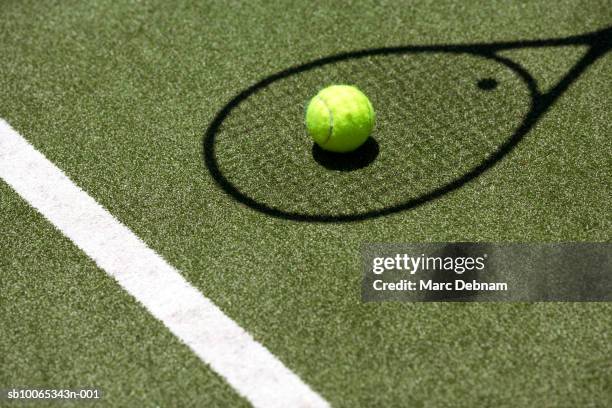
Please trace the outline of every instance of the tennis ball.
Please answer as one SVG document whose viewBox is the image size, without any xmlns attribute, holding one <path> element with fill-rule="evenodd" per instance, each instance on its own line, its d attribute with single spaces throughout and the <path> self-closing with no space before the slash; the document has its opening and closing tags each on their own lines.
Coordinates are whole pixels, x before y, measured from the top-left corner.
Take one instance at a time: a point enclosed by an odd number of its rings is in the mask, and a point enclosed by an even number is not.
<svg viewBox="0 0 612 408">
<path fill-rule="evenodd" d="M 322 149 L 334 152 L 349 152 L 355 150 L 367 140 L 374 126 L 375 114 L 372 106 L 366 95 L 354 86 L 342 85 L 333 85 L 323 89 L 310 100 L 306 113 L 306 127 L 311 137 Z"/>
</svg>

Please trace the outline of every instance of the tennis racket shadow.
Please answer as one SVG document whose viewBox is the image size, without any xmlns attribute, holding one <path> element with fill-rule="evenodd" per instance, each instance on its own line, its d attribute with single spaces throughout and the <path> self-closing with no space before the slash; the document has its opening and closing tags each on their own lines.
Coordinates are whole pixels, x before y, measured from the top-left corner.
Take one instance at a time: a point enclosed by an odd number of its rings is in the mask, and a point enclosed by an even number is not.
<svg viewBox="0 0 612 408">
<path fill-rule="evenodd" d="M 597 31 L 563 38 L 485 43 L 428 45 L 414 45 L 366 49 L 333 55 L 292 67 L 269 76 L 243 90 L 225 105 L 217 114 L 206 130 L 203 139 L 203 157 L 206 168 L 218 186 L 234 200 L 262 213 L 278 218 L 306 222 L 350 222 L 367 220 L 412 209 L 432 201 L 460 188 L 489 170 L 510 153 L 553 106 L 556 102 L 588 68 L 612 49 L 612 26 Z M 484 160 L 460 176 L 417 197 L 410 198 L 403 202 L 383 208 L 349 214 L 323 214 L 301 213 L 280 209 L 259 201 L 242 192 L 221 171 L 215 151 L 216 136 L 224 122 L 242 102 L 279 80 L 330 64 L 368 57 L 403 54 L 410 53 L 443 53 L 479 56 L 503 64 L 518 75 L 528 88 L 531 100 L 527 111 L 520 124 L 502 144 Z M 559 47 L 565 46 L 584 46 L 588 50 L 547 92 L 542 92 L 533 76 L 520 64 L 499 54 L 504 51 L 532 48 Z M 313 148 L 313 158 L 328 169 L 348 171 L 367 166 L 378 156 L 379 144 L 371 138 L 364 148 L 355 154 L 358 160 L 341 159 L 336 155 L 331 156 L 319 149 Z M 485 78 L 477 84 L 483 91 L 496 87 L 495 80 Z"/>
</svg>

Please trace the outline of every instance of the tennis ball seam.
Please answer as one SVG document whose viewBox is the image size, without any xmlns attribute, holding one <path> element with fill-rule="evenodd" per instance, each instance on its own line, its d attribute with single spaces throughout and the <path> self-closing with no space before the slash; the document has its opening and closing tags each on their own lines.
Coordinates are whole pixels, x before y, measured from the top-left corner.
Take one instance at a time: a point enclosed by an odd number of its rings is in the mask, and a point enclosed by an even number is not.
<svg viewBox="0 0 612 408">
<path fill-rule="evenodd" d="M 331 138 L 333 131 L 334 122 L 333 121 L 333 114 L 331 109 L 327 103 L 324 99 L 324 98 L 319 95 L 316 95 L 316 98 L 320 100 L 327 110 L 328 111 L 329 121 L 329 130 L 326 138 L 324 142 L 319 143 L 324 146 Z"/>
</svg>

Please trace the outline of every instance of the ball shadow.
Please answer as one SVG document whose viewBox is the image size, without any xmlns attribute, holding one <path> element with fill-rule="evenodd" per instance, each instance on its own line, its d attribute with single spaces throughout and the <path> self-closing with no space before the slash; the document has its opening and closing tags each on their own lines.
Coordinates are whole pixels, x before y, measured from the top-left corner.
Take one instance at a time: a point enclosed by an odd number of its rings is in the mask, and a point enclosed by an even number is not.
<svg viewBox="0 0 612 408">
<path fill-rule="evenodd" d="M 364 168 L 370 165 L 377 157 L 379 153 L 379 144 L 373 137 L 369 137 L 364 144 L 354 151 L 345 153 L 330 152 L 323 149 L 317 144 L 313 142 L 312 153 L 313 159 L 319 164 L 329 170 L 348 172 Z"/>
</svg>

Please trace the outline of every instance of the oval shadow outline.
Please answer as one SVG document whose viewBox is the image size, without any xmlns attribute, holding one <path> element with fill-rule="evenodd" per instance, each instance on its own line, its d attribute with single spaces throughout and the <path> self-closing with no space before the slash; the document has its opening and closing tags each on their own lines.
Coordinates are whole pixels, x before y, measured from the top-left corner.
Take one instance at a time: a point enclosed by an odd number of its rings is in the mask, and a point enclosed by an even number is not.
<svg viewBox="0 0 612 408">
<path fill-rule="evenodd" d="M 275 217 L 294 221 L 327 223 L 336 222 L 354 222 L 384 216 L 411 209 L 429 202 L 459 188 L 479 176 L 492 167 L 510 152 L 531 129 L 539 117 L 540 113 L 538 108 L 541 96 L 534 78 L 519 64 L 505 57 L 496 54 L 494 50 L 482 45 L 441 45 L 437 46 L 412 46 L 376 48 L 343 53 L 321 58 L 272 74 L 240 92 L 218 112 L 204 134 L 203 143 L 204 164 L 219 187 L 237 201 L 257 211 Z M 411 53 L 435 53 L 468 54 L 496 61 L 512 70 L 525 82 L 531 97 L 531 104 L 523 120 L 508 139 L 480 163 L 462 175 L 441 186 L 419 196 L 388 207 L 351 214 L 310 214 L 285 211 L 257 201 L 243 193 L 221 173 L 215 154 L 215 137 L 223 122 L 240 103 L 276 81 L 322 66 L 351 59 L 357 59 L 372 56 L 380 56 Z"/>
</svg>

